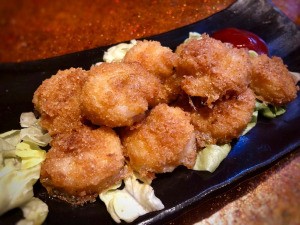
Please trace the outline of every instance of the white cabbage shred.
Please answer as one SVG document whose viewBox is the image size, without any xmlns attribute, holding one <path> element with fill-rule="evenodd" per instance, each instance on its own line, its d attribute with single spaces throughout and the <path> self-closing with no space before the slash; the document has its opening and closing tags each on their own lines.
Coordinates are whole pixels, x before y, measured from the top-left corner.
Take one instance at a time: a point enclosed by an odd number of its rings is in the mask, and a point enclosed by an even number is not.
<svg viewBox="0 0 300 225">
<path fill-rule="evenodd" d="M 242 135 L 244 135 L 250 131 L 250 130 L 256 126 L 258 117 L 258 112 L 259 111 L 255 110 L 252 115 L 251 121 L 247 124 L 247 126 L 243 132 Z"/>
<path fill-rule="evenodd" d="M 115 222 L 120 223 L 122 220 L 129 223 L 133 221 L 140 216 L 153 211 L 160 210 L 164 208 L 164 206 L 160 199 L 155 196 L 153 188 L 149 185 L 144 183 L 140 183 L 134 175 L 132 175 L 124 180 L 125 187 L 121 190 L 116 187 L 112 188 L 107 191 L 103 192 L 99 195 L 100 199 L 104 202 L 106 206 L 108 211 Z"/>
<path fill-rule="evenodd" d="M 39 225 L 43 223 L 47 216 L 48 212 L 48 207 L 44 202 L 37 198 L 33 197 L 31 200 L 21 207 L 24 217 L 25 218 L 21 220 L 15 225 Z"/>
<path fill-rule="evenodd" d="M 296 72 L 291 72 L 290 70 L 290 73 L 296 85 L 298 82 L 300 82 L 300 73 Z"/>
<path fill-rule="evenodd" d="M 105 62 L 111 63 L 112 62 L 120 62 L 124 57 L 130 48 L 132 48 L 135 44 L 136 46 L 137 41 L 132 39 L 130 43 L 121 43 L 110 48 L 104 53 L 103 60 Z"/>
<path fill-rule="evenodd" d="M 33 113 L 25 113 L 21 115 L 20 123 L 23 129 L 10 131 L 0 134 L 0 204 L 0 215 L 1 215 L 13 208 L 21 207 L 23 211 L 25 219 L 20 222 L 20 224 L 26 224 L 39 225 L 44 221 L 48 212 L 48 207 L 44 205 L 45 204 L 33 197 L 33 186 L 39 178 L 41 165 L 46 156 L 46 152 L 38 147 L 47 145 L 51 138 L 39 127 L 38 122 Z"/>
<path fill-rule="evenodd" d="M 20 122 L 20 126 L 24 128 L 20 130 L 20 137 L 22 140 L 31 142 L 35 143 L 40 146 L 46 146 L 51 140 L 51 136 L 42 129 L 39 124 L 38 121 L 35 116 L 32 112 L 27 112 L 29 113 L 22 113 L 21 115 Z"/>
<path fill-rule="evenodd" d="M 194 39 L 198 40 L 202 39 L 202 37 L 200 33 L 196 32 L 189 32 L 189 37 L 183 42 L 185 43 L 189 41 L 190 40 Z"/>
<path fill-rule="evenodd" d="M 227 156 L 231 149 L 231 145 L 230 144 L 226 144 L 221 146 L 215 145 L 209 145 L 203 149 L 198 152 L 195 165 L 194 165 L 193 169 L 199 171 L 205 171 L 214 172 L 216 169 L 220 164 Z"/>
</svg>

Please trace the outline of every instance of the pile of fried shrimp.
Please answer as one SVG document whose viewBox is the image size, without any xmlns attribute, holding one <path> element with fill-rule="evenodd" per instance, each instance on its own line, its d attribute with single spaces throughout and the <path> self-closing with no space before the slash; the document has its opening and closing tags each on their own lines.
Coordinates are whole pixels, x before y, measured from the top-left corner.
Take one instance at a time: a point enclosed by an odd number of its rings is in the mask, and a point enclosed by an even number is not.
<svg viewBox="0 0 300 225">
<path fill-rule="evenodd" d="M 223 43 L 204 34 L 200 40 L 192 39 L 179 45 L 175 51 L 163 46 L 159 42 L 146 40 L 140 41 L 129 50 L 120 62 L 105 62 L 94 65 L 88 70 L 73 68 L 61 71 L 44 81 L 34 93 L 33 103 L 40 117 L 40 124 L 52 137 L 49 150 L 41 168 L 40 181 L 49 194 L 71 203 L 80 205 L 86 202 L 93 202 L 100 193 L 121 181 L 132 173 L 138 174 L 140 179 L 149 183 L 155 178 L 155 174 L 170 172 L 180 165 L 192 169 L 195 163 L 197 153 L 207 146 L 213 144 L 225 144 L 240 136 L 250 121 L 255 107 L 256 99 L 275 106 L 283 106 L 295 99 L 298 89 L 286 66 L 280 58 L 264 55 L 252 56 L 247 49 L 238 49 L 227 43 Z"/>
</svg>

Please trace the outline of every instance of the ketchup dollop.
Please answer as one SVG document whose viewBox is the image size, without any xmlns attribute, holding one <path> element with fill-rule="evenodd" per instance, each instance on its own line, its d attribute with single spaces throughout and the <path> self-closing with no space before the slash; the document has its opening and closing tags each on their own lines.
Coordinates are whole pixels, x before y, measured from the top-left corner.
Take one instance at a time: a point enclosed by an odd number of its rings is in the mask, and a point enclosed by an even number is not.
<svg viewBox="0 0 300 225">
<path fill-rule="evenodd" d="M 260 38 L 260 37 L 253 33 L 248 31 L 235 28 L 226 28 L 217 31 L 212 34 L 211 37 L 212 37 L 223 42 L 230 43 L 234 45 L 235 47 L 240 48 L 246 48 L 250 50 L 252 50 L 258 53 L 259 54 L 268 54 L 269 53 L 268 48 L 264 40 Z"/>
</svg>

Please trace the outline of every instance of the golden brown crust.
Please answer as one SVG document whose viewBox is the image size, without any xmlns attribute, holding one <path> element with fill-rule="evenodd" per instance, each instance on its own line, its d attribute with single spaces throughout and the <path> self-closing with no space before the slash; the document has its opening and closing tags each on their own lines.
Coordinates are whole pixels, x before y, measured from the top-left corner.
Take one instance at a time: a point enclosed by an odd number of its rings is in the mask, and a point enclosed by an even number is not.
<svg viewBox="0 0 300 225">
<path fill-rule="evenodd" d="M 93 130 L 84 126 L 76 130 L 66 133 L 56 135 L 51 143 L 51 148 L 47 155 L 46 160 L 43 162 L 41 170 L 41 183 L 48 190 L 49 194 L 74 204 L 82 204 L 88 201 L 95 201 L 95 197 L 102 191 L 121 181 L 124 178 L 126 170 L 124 166 L 125 162 L 123 151 L 119 138 L 112 129 L 104 127 Z"/>
<path fill-rule="evenodd" d="M 287 68 L 284 64 L 281 58 L 275 56 L 270 58 L 266 55 L 260 55 L 256 57 L 251 57 L 252 69 L 251 79 L 251 83 L 250 87 L 255 93 L 258 99 L 273 105 L 284 105 L 296 98 L 297 92 L 297 88 L 294 81 Z"/>
<path fill-rule="evenodd" d="M 79 68 L 71 68 L 71 69 L 60 71 L 55 75 L 48 79 L 44 81 L 34 93 L 33 102 L 37 111 L 41 114 L 41 119 L 40 123 L 42 127 L 49 131 L 50 135 L 54 135 L 61 132 L 69 131 L 82 125 L 81 121 L 82 118 L 79 105 L 80 105 L 79 97 L 81 93 L 81 89 L 87 78 L 87 72 Z"/>
<path fill-rule="evenodd" d="M 178 57 L 170 48 L 161 46 L 160 42 L 154 41 L 149 41 L 146 40 L 142 41 L 138 41 L 136 45 L 131 48 L 126 54 L 124 58 L 124 62 L 140 62 L 142 66 L 155 75 L 160 78 L 165 78 L 171 76 L 174 72 L 174 68 L 178 63 Z"/>
<path fill-rule="evenodd" d="M 123 61 L 126 62 L 138 62 L 146 69 L 151 73 L 155 75 L 160 81 L 162 85 L 159 91 L 158 95 L 156 95 L 156 100 L 153 106 L 162 103 L 168 103 L 176 98 L 180 91 L 180 77 L 175 74 L 175 67 L 177 67 L 179 58 L 170 48 L 162 46 L 160 42 L 154 41 L 149 41 L 146 40 L 142 41 L 138 41 L 136 45 L 131 48 L 126 54 Z"/>
<path fill-rule="evenodd" d="M 121 181 L 128 171 L 125 161 L 125 156 L 130 170 L 138 172 L 141 178 L 148 182 L 154 179 L 156 173 L 170 172 L 180 165 L 193 168 L 196 157 L 196 140 L 200 148 L 213 144 L 225 144 L 240 136 L 251 119 L 255 103 L 255 96 L 252 90 L 248 87 L 250 82 L 249 73 L 251 66 L 248 53 L 244 50 L 238 50 L 204 35 L 201 40 L 191 40 L 177 48 L 178 57 L 170 49 L 163 47 L 157 42 L 146 41 L 140 42 L 128 53 L 126 61 L 131 62 L 105 63 L 94 66 L 88 71 L 71 68 L 70 70 L 60 71 L 42 84 L 35 93 L 33 101 L 37 110 L 41 113 L 41 123 L 53 137 L 52 146 L 42 167 L 41 174 L 41 181 L 51 195 L 75 204 L 82 204 L 88 201 L 93 201 L 100 192 Z M 261 72 L 266 73 L 269 63 L 273 71 L 280 63 L 278 71 L 285 72 L 286 68 L 277 58 L 270 59 L 257 56 L 258 64 L 253 63 L 252 86 L 255 82 L 262 83 Z M 295 95 L 295 84 L 281 85 L 280 79 L 274 78 L 270 83 L 259 86 L 260 89 L 272 83 L 271 96 L 277 87 L 290 89 L 279 98 L 281 103 L 290 101 Z M 182 102 L 188 106 L 174 107 L 165 104 L 176 98 L 179 92 L 188 99 Z M 115 131 L 107 127 L 124 127 L 116 129 L 121 131 L 123 147 Z M 177 65 L 177 73 L 173 72 Z M 271 73 L 265 76 L 270 78 Z"/>
<path fill-rule="evenodd" d="M 125 149 L 124 152 L 125 156 L 129 158 L 129 165 L 143 177 L 153 179 L 156 173 L 170 172 L 179 165 L 183 165 L 189 168 L 192 168 L 195 162 L 196 154 L 194 130 L 193 126 L 190 123 L 190 115 L 179 108 L 171 107 L 165 104 L 161 104 L 152 109 L 148 117 L 143 122 L 127 131 L 123 136 L 122 141 Z"/>
<path fill-rule="evenodd" d="M 242 133 L 251 119 L 255 106 L 255 96 L 252 90 L 248 89 L 244 92 L 237 96 L 233 96 L 230 98 L 222 101 L 216 102 L 212 108 L 206 106 L 198 107 L 196 111 L 191 112 L 192 122 L 193 126 L 194 125 L 196 132 L 197 143 L 199 147 L 204 147 L 210 144 L 222 144 L 229 143 L 235 138 L 239 137 Z"/>
<path fill-rule="evenodd" d="M 130 126 L 143 114 L 148 110 L 149 104 L 153 102 L 156 95 L 161 84 L 158 78 L 151 74 L 138 63 L 103 63 L 97 66 L 93 66 L 89 72 L 90 75 L 82 90 L 81 101 L 82 114 L 93 123 L 99 125 L 103 125 L 111 127 Z"/>
<path fill-rule="evenodd" d="M 181 87 L 188 95 L 201 97 L 206 101 L 208 105 L 233 92 L 238 94 L 246 90 L 250 82 L 250 65 L 248 53 L 246 50 L 233 48 L 232 46 L 221 42 L 212 38 L 205 34 L 202 34 L 202 39 L 198 40 L 193 39 L 178 46 L 176 51 L 180 57 L 179 64 L 177 68 L 177 73 L 183 77 Z"/>
</svg>

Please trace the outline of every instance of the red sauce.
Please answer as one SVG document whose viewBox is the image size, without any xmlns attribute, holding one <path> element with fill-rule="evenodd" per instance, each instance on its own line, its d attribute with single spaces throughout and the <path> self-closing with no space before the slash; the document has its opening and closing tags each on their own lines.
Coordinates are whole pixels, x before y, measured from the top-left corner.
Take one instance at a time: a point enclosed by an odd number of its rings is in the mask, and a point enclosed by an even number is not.
<svg viewBox="0 0 300 225">
<path fill-rule="evenodd" d="M 11 0 L 0 2 L 0 62 L 16 62 L 46 58 L 96 47 L 115 43 L 136 38 L 145 37 L 171 30 L 200 20 L 209 16 L 229 6 L 234 0 L 189 0 L 184 1 L 180 0 L 166 0 L 162 1 L 154 0 L 78 0 L 74 1 L 48 0 Z"/>
<path fill-rule="evenodd" d="M 247 48 L 247 49 L 256 51 L 259 54 L 268 54 L 268 48 L 265 42 L 260 37 L 253 33 L 248 31 L 234 28 L 225 28 L 227 29 L 222 29 L 212 34 L 212 37 L 221 41 L 233 44 L 235 47 L 240 48 Z"/>
</svg>

